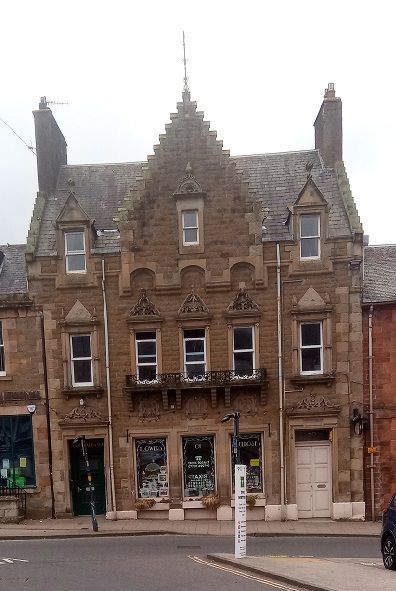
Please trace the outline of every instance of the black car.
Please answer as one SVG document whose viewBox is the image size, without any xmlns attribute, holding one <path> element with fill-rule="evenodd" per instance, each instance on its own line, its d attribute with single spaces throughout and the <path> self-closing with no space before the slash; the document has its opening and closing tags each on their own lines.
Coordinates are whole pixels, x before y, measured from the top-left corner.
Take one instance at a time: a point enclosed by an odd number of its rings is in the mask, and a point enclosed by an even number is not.
<svg viewBox="0 0 396 591">
<path fill-rule="evenodd" d="M 381 537 L 381 550 L 383 558 L 384 567 L 391 570 L 396 570 L 396 493 L 392 498 L 387 509 L 383 514 L 383 523 Z"/>
</svg>

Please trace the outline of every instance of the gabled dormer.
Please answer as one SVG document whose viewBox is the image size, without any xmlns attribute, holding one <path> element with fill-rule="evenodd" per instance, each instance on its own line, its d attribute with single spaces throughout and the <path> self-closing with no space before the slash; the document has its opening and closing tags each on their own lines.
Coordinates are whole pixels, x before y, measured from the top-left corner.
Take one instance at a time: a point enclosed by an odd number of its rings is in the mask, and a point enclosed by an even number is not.
<svg viewBox="0 0 396 591">
<path fill-rule="evenodd" d="M 92 222 L 91 220 L 78 201 L 74 192 L 71 191 L 56 221 L 56 237 L 58 257 L 58 284 L 68 283 L 71 281 L 81 281 L 85 282 L 90 281 L 93 268 L 90 255 L 93 241 Z"/>
<path fill-rule="evenodd" d="M 292 249 L 292 256 L 294 269 L 306 272 L 315 271 L 331 270 L 331 262 L 329 259 L 329 252 L 326 243 L 328 236 L 328 224 L 329 204 L 314 181 L 310 173 L 310 165 L 307 164 L 308 177 L 305 183 L 298 195 L 291 209 L 291 214 L 292 234 L 294 238 L 294 245 Z"/>
</svg>

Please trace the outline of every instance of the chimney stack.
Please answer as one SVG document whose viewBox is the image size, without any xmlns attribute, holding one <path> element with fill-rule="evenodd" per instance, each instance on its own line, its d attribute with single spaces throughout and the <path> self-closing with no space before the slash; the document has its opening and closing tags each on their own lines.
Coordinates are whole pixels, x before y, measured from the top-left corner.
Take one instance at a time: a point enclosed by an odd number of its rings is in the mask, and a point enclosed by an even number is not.
<svg viewBox="0 0 396 591">
<path fill-rule="evenodd" d="M 336 162 L 342 161 L 342 102 L 340 98 L 336 97 L 335 92 L 334 83 L 329 83 L 324 94 L 324 99 L 314 124 L 315 132 L 315 148 L 319 150 L 325 166 L 327 167 L 334 168 Z"/>
<path fill-rule="evenodd" d="M 33 111 L 35 126 L 36 147 L 37 157 L 38 183 L 39 191 L 43 191 L 48 193 L 52 192 L 56 189 L 57 181 L 61 165 L 67 164 L 67 145 L 64 137 L 49 107 L 45 96 L 40 99 L 39 109 Z"/>
</svg>

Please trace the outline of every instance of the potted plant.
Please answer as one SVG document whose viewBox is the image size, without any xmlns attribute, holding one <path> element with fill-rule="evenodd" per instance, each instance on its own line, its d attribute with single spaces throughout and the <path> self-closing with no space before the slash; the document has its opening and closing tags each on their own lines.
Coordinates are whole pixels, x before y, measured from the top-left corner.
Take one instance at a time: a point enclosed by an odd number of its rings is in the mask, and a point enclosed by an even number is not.
<svg viewBox="0 0 396 591">
<path fill-rule="evenodd" d="M 253 509 L 256 504 L 256 500 L 258 499 L 258 495 L 253 495 L 251 494 L 246 496 L 246 504 L 248 509 L 251 510 Z"/>
<path fill-rule="evenodd" d="M 201 498 L 201 502 L 204 506 L 206 508 L 210 510 L 215 510 L 220 506 L 221 502 L 219 494 L 217 492 L 213 492 Z"/>
<path fill-rule="evenodd" d="M 135 502 L 135 509 L 138 511 L 142 511 L 147 510 L 151 508 L 156 504 L 156 500 L 153 498 L 144 498 L 142 499 L 137 499 Z"/>
</svg>

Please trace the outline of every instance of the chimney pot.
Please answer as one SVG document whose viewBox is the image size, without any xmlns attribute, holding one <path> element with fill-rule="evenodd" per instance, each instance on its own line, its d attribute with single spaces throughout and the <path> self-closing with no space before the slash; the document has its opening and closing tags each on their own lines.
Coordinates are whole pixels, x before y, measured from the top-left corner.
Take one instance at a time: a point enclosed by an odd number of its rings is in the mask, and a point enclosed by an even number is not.
<svg viewBox="0 0 396 591">
<path fill-rule="evenodd" d="M 335 90 L 334 83 L 328 83 L 328 87 L 325 89 L 324 96 L 325 99 L 331 98 L 335 98 Z"/>
</svg>

